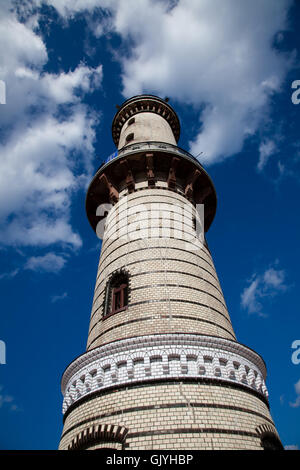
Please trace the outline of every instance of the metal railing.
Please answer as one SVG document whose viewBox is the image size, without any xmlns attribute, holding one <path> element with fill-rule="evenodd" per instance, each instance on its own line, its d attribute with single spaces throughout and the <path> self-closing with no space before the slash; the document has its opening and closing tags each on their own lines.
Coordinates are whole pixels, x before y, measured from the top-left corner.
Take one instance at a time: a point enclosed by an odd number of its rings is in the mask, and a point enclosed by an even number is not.
<svg viewBox="0 0 300 470">
<path fill-rule="evenodd" d="M 130 152 L 134 151 L 157 150 L 170 150 L 174 153 L 181 155 L 183 154 L 188 157 L 194 160 L 199 164 L 198 160 L 188 152 L 175 145 L 168 143 L 164 142 L 152 141 L 145 142 L 141 142 L 128 145 L 125 146 L 121 149 L 113 153 L 107 157 L 104 161 L 101 166 L 107 163 L 117 157 L 123 156 Z"/>
</svg>

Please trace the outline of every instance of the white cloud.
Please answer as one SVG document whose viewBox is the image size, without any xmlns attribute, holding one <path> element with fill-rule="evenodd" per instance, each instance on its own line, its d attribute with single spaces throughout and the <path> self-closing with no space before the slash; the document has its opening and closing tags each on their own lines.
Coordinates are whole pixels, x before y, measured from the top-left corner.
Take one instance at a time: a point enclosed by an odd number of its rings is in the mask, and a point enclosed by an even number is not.
<svg viewBox="0 0 300 470">
<path fill-rule="evenodd" d="M 17 268 L 13 270 L 12 271 L 0 274 L 0 280 L 5 279 L 12 279 L 18 274 L 20 270 Z"/>
<path fill-rule="evenodd" d="M 13 397 L 9 395 L 4 395 L 0 394 L 0 408 L 6 403 L 11 403 L 13 401 Z"/>
<path fill-rule="evenodd" d="M 290 406 L 296 408 L 300 407 L 300 379 L 294 386 L 295 391 L 297 396 L 295 402 L 290 403 Z"/>
<path fill-rule="evenodd" d="M 263 276 L 263 280 L 266 286 L 269 287 L 274 288 L 278 290 L 285 290 L 286 286 L 284 284 L 285 276 L 285 272 L 282 270 L 276 270 L 273 268 L 269 268 L 264 272 Z"/>
<path fill-rule="evenodd" d="M 0 408 L 1 408 L 10 404 L 10 410 L 14 411 L 18 409 L 18 407 L 14 402 L 14 397 L 10 395 L 2 393 L 3 389 L 3 386 L 0 385 Z"/>
<path fill-rule="evenodd" d="M 70 220 L 70 212 L 71 198 L 74 192 L 85 185 L 91 174 L 94 151 L 95 129 L 98 119 L 81 101 L 83 96 L 101 86 L 103 73 L 101 65 L 93 69 L 81 63 L 73 70 L 53 74 L 42 71 L 48 60 L 46 47 L 42 39 L 35 30 L 39 14 L 35 14 L 35 21 L 31 21 L 32 6 L 40 6 L 40 1 L 23 3 L 21 10 L 23 15 L 28 15 L 26 22 L 21 23 L 15 11 L 8 8 L 14 5 L 10 2 L 0 5 L 0 32 L 1 38 L 0 53 L 3 58 L 0 69 L 0 78 L 6 82 L 6 105 L 0 108 L 2 129 L 0 151 L 0 245 L 44 245 L 62 243 L 76 249 L 81 245 L 80 236 L 73 230 Z M 68 115 L 60 114 L 60 106 L 68 103 Z"/>
<path fill-rule="evenodd" d="M 80 101 L 80 97 L 75 94 L 76 90 L 82 92 L 88 92 L 100 86 L 103 78 L 103 71 L 101 65 L 94 69 L 88 67 L 80 64 L 75 70 L 68 73 L 61 72 L 59 75 L 49 74 L 44 74 L 41 78 L 41 85 L 45 95 L 49 94 L 50 97 L 54 99 L 56 103 L 63 103 Z"/>
<path fill-rule="evenodd" d="M 255 313 L 261 316 L 267 316 L 263 312 L 263 299 L 268 298 L 272 298 L 281 292 L 285 292 L 287 289 L 285 282 L 286 275 L 284 271 L 270 267 L 262 274 L 254 274 L 248 282 L 249 285 L 244 289 L 241 295 L 241 307 L 249 312 L 247 313 Z"/>
<path fill-rule="evenodd" d="M 89 25 L 97 38 L 106 33 L 109 28 L 121 36 L 128 46 L 127 54 L 114 51 L 122 66 L 122 78 L 125 98 L 143 92 L 151 92 L 187 103 L 201 111 L 198 133 L 190 143 L 190 151 L 197 156 L 202 151 L 201 161 L 206 164 L 214 163 L 241 151 L 245 139 L 255 133 L 267 115 L 270 97 L 281 90 L 281 86 L 292 61 L 292 55 L 280 53 L 271 46 L 273 41 L 282 42 L 284 30 L 287 26 L 287 14 L 293 0 L 254 0 L 250 2 L 237 2 L 233 0 L 180 0 L 176 1 L 148 0 L 71 0 L 35 0 L 35 4 L 45 3 L 54 7 L 64 20 L 69 20 L 79 13 L 99 12 L 97 21 L 91 14 Z M 272 152 L 263 140 L 260 151 L 259 171 L 263 168 Z"/>
<path fill-rule="evenodd" d="M 251 313 L 260 311 L 261 307 L 261 305 L 257 300 L 257 295 L 259 283 L 259 279 L 255 278 L 250 284 L 247 288 L 245 288 L 241 296 L 241 303 L 243 308 L 245 308 Z"/>
<path fill-rule="evenodd" d="M 286 14 L 291 2 L 287 0 L 278 0 L 275 5 L 273 0 L 245 2 L 214 0 L 179 0 L 172 9 L 169 2 L 163 2 L 146 0 L 139 2 L 131 0 L 125 2 L 120 2 L 115 14 L 115 30 L 124 38 L 130 38 L 134 45 L 129 56 L 119 57 L 123 67 L 124 93 L 125 97 L 149 90 L 193 105 L 198 109 L 203 106 L 198 136 L 190 143 L 192 153 L 204 152 L 200 159 L 205 163 L 213 163 L 240 151 L 246 138 L 257 130 L 268 109 L 269 98 L 274 92 L 278 92 L 290 63 L 288 57 L 275 51 L 271 45 L 275 34 L 286 27 Z"/>
<path fill-rule="evenodd" d="M 62 293 L 64 294 L 59 295 L 55 295 L 51 297 L 51 302 L 54 303 L 55 303 L 64 299 L 68 297 L 68 296 L 67 292 Z"/>
<path fill-rule="evenodd" d="M 276 152 L 277 148 L 277 147 L 274 141 L 268 139 L 260 143 L 259 150 L 259 160 L 257 166 L 258 171 L 262 171 L 263 169 L 266 165 L 271 155 L 272 155 Z"/>
<path fill-rule="evenodd" d="M 54 7 L 60 15 L 68 19 L 73 17 L 77 13 L 87 11 L 87 12 L 99 7 L 104 8 L 111 7 L 115 2 L 115 0 L 44 0 L 40 0 L 42 4 L 45 3 Z"/>
<path fill-rule="evenodd" d="M 51 252 L 43 256 L 30 257 L 27 262 L 24 268 L 29 270 L 41 272 L 48 272 L 57 273 L 62 270 L 67 260 L 63 257 L 55 254 Z"/>
</svg>

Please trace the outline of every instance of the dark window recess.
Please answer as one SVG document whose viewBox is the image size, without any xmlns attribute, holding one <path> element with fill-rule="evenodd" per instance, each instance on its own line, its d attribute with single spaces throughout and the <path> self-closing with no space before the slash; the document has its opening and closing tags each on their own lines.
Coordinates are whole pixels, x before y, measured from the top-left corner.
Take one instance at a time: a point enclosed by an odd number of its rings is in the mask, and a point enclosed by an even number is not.
<svg viewBox="0 0 300 470">
<path fill-rule="evenodd" d="M 261 440 L 261 444 L 264 450 L 283 450 L 283 448 L 281 442 L 278 440 L 276 436 L 269 433 L 268 434 L 262 437 Z"/>
<path fill-rule="evenodd" d="M 134 138 L 134 133 L 131 133 L 127 135 L 126 138 L 126 142 L 129 142 L 133 140 Z"/>
<path fill-rule="evenodd" d="M 204 356 L 204 363 L 212 363 L 213 362 L 213 358 L 209 356 Z"/>
<path fill-rule="evenodd" d="M 128 126 L 132 125 L 135 121 L 135 118 L 134 117 L 132 118 L 128 121 Z"/>
<path fill-rule="evenodd" d="M 128 304 L 129 294 L 129 277 L 126 271 L 121 270 L 113 274 L 107 283 L 105 293 L 105 297 L 103 305 L 103 317 L 119 312 L 127 308 Z"/>
<path fill-rule="evenodd" d="M 128 284 L 124 283 L 117 287 L 114 287 L 112 291 L 112 305 L 110 314 L 111 313 L 115 313 L 119 311 L 124 309 L 128 304 Z"/>
<path fill-rule="evenodd" d="M 162 362 L 162 357 L 160 356 L 154 356 L 150 358 L 150 363 L 161 362 Z"/>
<path fill-rule="evenodd" d="M 133 365 L 142 364 L 144 363 L 144 358 L 135 358 L 137 359 L 133 359 Z"/>
</svg>

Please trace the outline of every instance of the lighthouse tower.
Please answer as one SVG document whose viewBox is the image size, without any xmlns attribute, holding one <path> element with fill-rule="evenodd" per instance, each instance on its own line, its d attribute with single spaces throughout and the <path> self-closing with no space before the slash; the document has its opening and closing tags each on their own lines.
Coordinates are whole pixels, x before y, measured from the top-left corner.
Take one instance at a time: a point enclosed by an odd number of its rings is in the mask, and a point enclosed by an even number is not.
<svg viewBox="0 0 300 470">
<path fill-rule="evenodd" d="M 67 367 L 62 378 L 64 425 L 59 448 L 72 450 L 91 449 L 147 450 L 192 449 L 281 449 L 281 443 L 269 411 L 265 362 L 255 351 L 237 341 L 205 235 L 213 220 L 216 210 L 216 193 L 212 180 L 196 158 L 176 145 L 181 131 L 178 117 L 167 101 L 152 95 L 140 95 L 125 101 L 116 113 L 112 125 L 112 136 L 118 150 L 99 168 L 88 189 L 86 200 L 87 216 L 92 227 L 103 240 L 93 302 L 86 350 Z"/>
</svg>

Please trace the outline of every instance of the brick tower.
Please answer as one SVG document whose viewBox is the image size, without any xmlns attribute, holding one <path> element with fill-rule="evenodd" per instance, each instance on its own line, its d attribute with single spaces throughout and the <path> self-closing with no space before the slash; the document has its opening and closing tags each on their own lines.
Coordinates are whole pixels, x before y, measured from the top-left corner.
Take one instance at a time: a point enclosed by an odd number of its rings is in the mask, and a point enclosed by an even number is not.
<svg viewBox="0 0 300 470">
<path fill-rule="evenodd" d="M 212 223 L 216 209 L 216 193 L 210 178 L 197 159 L 177 146 L 180 130 L 178 117 L 167 101 L 151 95 L 140 95 L 125 101 L 115 115 L 112 126 L 113 139 L 118 149 L 98 170 L 89 187 L 86 200 L 87 217 L 99 237 L 104 233 L 93 303 L 86 351 L 67 367 L 62 378 L 64 426 L 59 449 L 184 449 L 281 449 L 281 443 L 269 411 L 268 396 L 265 384 L 266 370 L 264 361 L 257 353 L 237 341 L 209 249 L 204 235 Z"/>
</svg>

